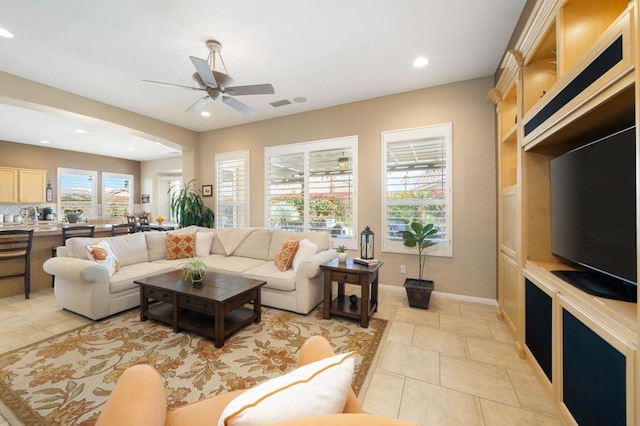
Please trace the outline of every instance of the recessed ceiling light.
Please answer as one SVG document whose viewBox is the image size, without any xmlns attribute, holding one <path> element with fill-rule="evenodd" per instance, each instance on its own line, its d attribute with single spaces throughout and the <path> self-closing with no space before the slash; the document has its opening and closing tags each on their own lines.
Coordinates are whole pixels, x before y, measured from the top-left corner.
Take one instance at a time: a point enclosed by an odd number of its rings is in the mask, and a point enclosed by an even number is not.
<svg viewBox="0 0 640 426">
<path fill-rule="evenodd" d="M 81 129 L 76 129 L 75 132 L 81 134 L 85 134 L 86 132 L 85 130 Z"/>
<path fill-rule="evenodd" d="M 47 140 L 41 140 L 41 143 L 44 144 L 48 144 L 51 142 Z"/>
<path fill-rule="evenodd" d="M 414 67 L 421 67 L 426 66 L 429 62 L 429 60 L 425 57 L 421 57 L 423 56 L 416 58 L 414 62 L 413 63 Z"/>
<path fill-rule="evenodd" d="M 14 36 L 12 33 L 7 30 L 3 28 L 0 28 L 0 37 L 9 38 L 13 38 Z"/>
<path fill-rule="evenodd" d="M 207 111 L 203 111 L 199 114 L 201 114 L 201 116 L 206 117 L 210 117 L 211 115 L 211 113 Z"/>
</svg>

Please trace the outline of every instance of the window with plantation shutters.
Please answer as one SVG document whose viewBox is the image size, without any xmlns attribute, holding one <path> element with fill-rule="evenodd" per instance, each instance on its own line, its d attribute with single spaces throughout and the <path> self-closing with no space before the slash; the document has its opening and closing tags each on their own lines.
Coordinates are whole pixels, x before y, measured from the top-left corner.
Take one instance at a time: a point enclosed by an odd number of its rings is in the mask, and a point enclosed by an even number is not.
<svg viewBox="0 0 640 426">
<path fill-rule="evenodd" d="M 327 231 L 335 242 L 334 246 L 340 244 L 356 250 L 356 226 L 354 219 L 356 215 L 356 158 L 357 136 L 265 148 L 265 162 L 266 226 L 272 229 L 281 229 L 295 231 Z"/>
<path fill-rule="evenodd" d="M 57 190 L 58 218 L 65 218 L 65 211 L 82 211 L 82 219 L 98 217 L 97 202 L 98 195 L 97 188 L 98 175 L 96 171 L 62 168 L 58 168 L 57 172 L 58 192 Z"/>
<path fill-rule="evenodd" d="M 176 222 L 176 218 L 172 216 L 170 204 L 172 195 L 174 192 L 180 190 L 182 183 L 182 174 L 168 174 L 164 173 L 156 175 L 156 189 L 155 200 L 153 204 L 155 211 L 151 212 L 154 218 L 160 215 L 164 217 L 167 222 Z"/>
<path fill-rule="evenodd" d="M 128 213 L 133 213 L 133 207 L 134 179 L 133 175 L 107 172 L 102 172 L 102 214 L 103 218 L 119 218 Z"/>
<path fill-rule="evenodd" d="M 242 151 L 218 154 L 215 155 L 216 173 L 216 214 L 215 219 L 217 228 L 247 227 L 250 226 L 250 210 L 249 206 L 250 194 L 250 154 L 247 149 L 246 151 Z"/>
<path fill-rule="evenodd" d="M 416 221 L 422 224 L 433 223 L 438 230 L 434 240 L 437 244 L 425 250 L 429 255 L 452 256 L 452 196 L 451 192 L 452 182 L 452 125 L 449 123 L 433 126 L 386 132 L 382 133 L 383 177 L 383 227 L 382 250 L 387 252 L 408 253 L 415 254 L 417 249 L 404 247 L 402 233 L 410 226 L 411 222 Z"/>
</svg>

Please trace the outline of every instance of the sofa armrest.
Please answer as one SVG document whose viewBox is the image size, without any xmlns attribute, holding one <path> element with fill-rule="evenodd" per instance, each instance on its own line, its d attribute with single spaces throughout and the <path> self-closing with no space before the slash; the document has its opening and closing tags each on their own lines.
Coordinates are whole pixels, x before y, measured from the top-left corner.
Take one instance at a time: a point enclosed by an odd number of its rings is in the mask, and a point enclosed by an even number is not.
<svg viewBox="0 0 640 426">
<path fill-rule="evenodd" d="M 315 254 L 302 261 L 298 267 L 296 273 L 296 278 L 304 278 L 308 279 L 317 276 L 320 272 L 319 266 L 324 263 L 336 257 L 338 253 L 333 249 L 329 249 Z"/>
<path fill-rule="evenodd" d="M 68 257 L 54 257 L 47 260 L 43 265 L 44 271 L 52 275 L 65 278 L 74 281 L 99 282 L 109 282 L 109 275 L 107 269 L 93 261 Z"/>
</svg>

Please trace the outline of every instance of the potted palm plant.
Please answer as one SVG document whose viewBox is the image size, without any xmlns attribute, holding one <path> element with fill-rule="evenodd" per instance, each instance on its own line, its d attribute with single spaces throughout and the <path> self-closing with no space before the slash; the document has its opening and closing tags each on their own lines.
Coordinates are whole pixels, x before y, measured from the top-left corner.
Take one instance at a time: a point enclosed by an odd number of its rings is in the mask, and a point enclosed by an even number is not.
<svg viewBox="0 0 640 426">
<path fill-rule="evenodd" d="M 204 262 L 201 258 L 194 257 L 183 263 L 181 267 L 182 271 L 182 276 L 185 281 L 190 281 L 193 283 L 201 282 L 204 277 L 206 269 L 206 266 Z"/>
<path fill-rule="evenodd" d="M 210 228 L 214 226 L 214 213 L 209 207 L 205 206 L 202 197 L 201 191 L 192 187 L 194 179 L 185 184 L 183 188 L 174 192 L 171 196 L 171 201 L 170 205 L 172 213 L 176 220 L 180 228 L 186 227 L 191 225 L 195 225 Z"/>
<path fill-rule="evenodd" d="M 402 237 L 404 246 L 412 248 L 418 246 L 418 260 L 419 268 L 418 279 L 412 278 L 406 278 L 404 285 L 410 306 L 418 308 L 427 309 L 429 305 L 431 294 L 434 288 L 434 282 L 431 280 L 424 280 L 423 275 L 426 259 L 425 249 L 436 244 L 432 238 L 437 232 L 437 230 L 432 223 L 423 225 L 416 221 L 413 221 L 408 230 L 403 231 Z"/>
</svg>

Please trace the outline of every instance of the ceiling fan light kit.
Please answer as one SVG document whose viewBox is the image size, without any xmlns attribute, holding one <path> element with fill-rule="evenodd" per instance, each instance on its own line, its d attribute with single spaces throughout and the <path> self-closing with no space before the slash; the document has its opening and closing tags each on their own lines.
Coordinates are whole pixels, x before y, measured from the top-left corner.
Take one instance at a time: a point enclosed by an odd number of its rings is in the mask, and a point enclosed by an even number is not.
<svg viewBox="0 0 640 426">
<path fill-rule="evenodd" d="M 206 45 L 209 50 L 209 56 L 206 60 L 192 56 L 189 57 L 196 70 L 192 77 L 199 87 L 192 87 L 149 80 L 143 81 L 203 91 L 208 94 L 200 98 L 187 109 L 188 112 L 199 112 L 211 101 L 221 99 L 223 103 L 233 108 L 248 117 L 252 116 L 257 112 L 250 107 L 232 97 L 233 96 L 272 94 L 276 92 L 271 84 L 263 84 L 239 86 L 234 86 L 235 82 L 229 75 L 225 64 L 221 54 L 222 44 L 215 40 L 207 40 Z M 225 72 L 215 71 L 215 61 L 216 53 L 219 57 Z"/>
</svg>

